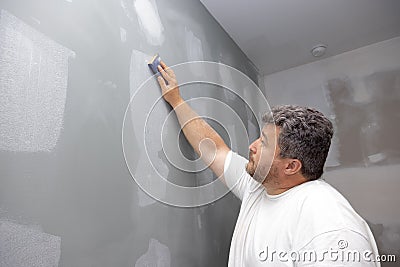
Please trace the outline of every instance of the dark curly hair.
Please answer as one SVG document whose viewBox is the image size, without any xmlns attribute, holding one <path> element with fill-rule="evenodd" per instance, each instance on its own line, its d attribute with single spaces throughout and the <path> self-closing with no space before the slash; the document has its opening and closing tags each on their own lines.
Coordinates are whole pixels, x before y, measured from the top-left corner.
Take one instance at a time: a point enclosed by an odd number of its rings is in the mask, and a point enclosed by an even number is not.
<svg viewBox="0 0 400 267">
<path fill-rule="evenodd" d="M 264 114 L 262 119 L 264 123 L 272 123 L 281 128 L 278 139 L 278 143 L 280 150 L 280 157 L 285 158 L 291 158 L 300 160 L 302 164 L 301 172 L 307 179 L 312 180 L 320 178 L 323 173 L 323 169 L 328 153 L 334 131 L 332 123 L 320 112 L 313 108 L 290 105 L 281 105 L 272 108 L 271 112 Z"/>
</svg>

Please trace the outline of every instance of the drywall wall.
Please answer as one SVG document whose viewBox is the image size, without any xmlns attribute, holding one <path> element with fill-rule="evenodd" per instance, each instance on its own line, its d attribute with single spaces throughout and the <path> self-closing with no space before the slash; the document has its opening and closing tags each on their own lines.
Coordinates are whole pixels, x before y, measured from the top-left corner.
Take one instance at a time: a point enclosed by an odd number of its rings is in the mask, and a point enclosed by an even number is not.
<svg viewBox="0 0 400 267">
<path fill-rule="evenodd" d="M 336 132 L 327 162 L 324 178 L 344 194 L 353 206 L 369 223 L 374 233 L 381 254 L 396 254 L 398 260 L 400 253 L 400 215 L 397 207 L 400 202 L 398 191 L 400 184 L 399 174 L 400 168 L 400 146 L 398 140 L 400 117 L 400 37 L 398 37 L 315 62 L 273 74 L 264 77 L 265 91 L 267 98 L 271 105 L 284 104 L 295 104 L 315 107 L 331 118 L 334 123 Z M 395 263 L 383 263 L 382 266 L 395 266 Z"/>
<path fill-rule="evenodd" d="M 176 0 L 167 1 L 145 0 L 1 0 L 0 6 L 0 242 L 2 266 L 60 266 L 64 267 L 111 266 L 223 266 L 227 264 L 230 241 L 240 203 L 231 193 L 208 205 L 190 208 L 171 206 L 158 201 L 144 192 L 133 179 L 130 170 L 141 170 L 145 175 L 148 159 L 154 160 L 156 169 L 169 181 L 186 187 L 207 184 L 215 178 L 208 169 L 197 173 L 181 171 L 168 161 L 159 140 L 179 144 L 175 149 L 189 159 L 195 159 L 194 153 L 182 135 L 174 117 L 159 132 L 171 110 L 163 101 L 157 102 L 148 129 L 138 129 L 137 124 L 145 114 L 140 107 L 159 93 L 159 88 L 153 86 L 134 107 L 136 113 L 128 112 L 127 127 L 132 127 L 128 145 L 122 143 L 124 116 L 131 99 L 147 79 L 150 85 L 157 86 L 146 64 L 154 52 L 159 52 L 164 60 L 171 65 L 193 60 L 221 62 L 236 68 L 257 82 L 258 75 L 252 64 L 198 1 Z M 253 114 L 238 96 L 224 89 L 217 90 L 217 86 L 192 84 L 181 88 L 186 99 L 205 96 L 227 103 L 236 112 L 253 139 L 258 135 L 258 126 Z M 243 156 L 247 154 L 247 143 L 243 145 L 235 123 L 235 117 L 231 117 L 231 124 L 217 129 L 226 137 L 226 132 L 233 134 L 231 142 Z M 222 66 L 214 73 L 219 80 L 232 82 L 232 75 Z M 209 105 L 199 102 L 197 112 L 219 112 Z M 171 192 L 161 183 L 155 186 L 157 194 L 169 196 Z M 192 65 L 187 70 L 196 77 L 204 67 Z M 129 171 L 123 149 L 132 156 Z M 148 144 L 148 152 L 139 148 L 139 144 L 144 141 Z M 252 93 L 247 91 L 243 94 L 252 99 Z M 139 140 L 144 130 L 146 140 Z M 252 89 L 244 86 L 241 91 Z"/>
</svg>

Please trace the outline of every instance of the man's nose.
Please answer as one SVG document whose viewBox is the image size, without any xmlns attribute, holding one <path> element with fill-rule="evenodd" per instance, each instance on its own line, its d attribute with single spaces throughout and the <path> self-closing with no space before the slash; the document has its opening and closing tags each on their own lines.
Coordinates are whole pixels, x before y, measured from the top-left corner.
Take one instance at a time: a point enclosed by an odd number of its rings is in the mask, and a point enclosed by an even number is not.
<svg viewBox="0 0 400 267">
<path fill-rule="evenodd" d="M 254 141 L 254 142 L 250 144 L 249 149 L 252 153 L 256 153 L 257 152 L 256 145 L 257 140 Z"/>
</svg>

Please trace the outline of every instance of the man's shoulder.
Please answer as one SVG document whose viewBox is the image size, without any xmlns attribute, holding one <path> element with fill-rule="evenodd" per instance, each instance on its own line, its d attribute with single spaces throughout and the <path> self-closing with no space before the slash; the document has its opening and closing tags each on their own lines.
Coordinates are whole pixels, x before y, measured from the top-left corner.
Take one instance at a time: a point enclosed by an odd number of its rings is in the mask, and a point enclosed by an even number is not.
<svg viewBox="0 0 400 267">
<path fill-rule="evenodd" d="M 353 208 L 343 195 L 330 185 L 323 181 L 310 181 L 309 184 L 299 191 L 300 198 L 298 204 L 298 219 L 293 227 L 296 238 L 300 244 L 304 240 L 331 232 L 341 231 L 345 229 L 366 238 L 368 237 L 368 231 L 366 222 Z"/>
<path fill-rule="evenodd" d="M 318 179 L 318 180 L 309 181 L 304 183 L 299 186 L 300 187 L 297 191 L 297 197 L 301 199 L 305 204 L 309 204 L 310 208 L 315 207 L 321 205 L 339 205 L 337 204 L 346 205 L 350 205 L 346 198 L 342 194 L 329 184 L 323 180 Z"/>
<path fill-rule="evenodd" d="M 300 200 L 298 204 L 299 206 L 299 223 L 300 227 L 305 227 L 316 234 L 319 234 L 317 232 L 331 231 L 345 228 L 358 230 L 364 226 L 365 221 L 353 208 L 344 196 L 340 192 L 324 181 L 320 180 L 312 181 L 305 183 L 309 183 L 303 190 L 299 190 Z"/>
</svg>

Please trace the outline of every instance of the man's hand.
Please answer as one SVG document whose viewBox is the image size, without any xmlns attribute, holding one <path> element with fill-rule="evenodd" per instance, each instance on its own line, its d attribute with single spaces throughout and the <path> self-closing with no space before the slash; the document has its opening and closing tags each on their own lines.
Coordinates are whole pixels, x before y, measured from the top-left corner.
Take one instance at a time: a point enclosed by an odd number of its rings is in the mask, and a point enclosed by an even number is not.
<svg viewBox="0 0 400 267">
<path fill-rule="evenodd" d="M 177 80 L 175 74 L 172 69 L 171 69 L 162 61 L 161 60 L 159 67 L 158 65 L 158 69 L 162 76 L 158 76 L 157 80 L 162 90 L 162 94 L 165 101 L 167 102 L 174 108 L 180 104 L 183 100 L 180 94 Z"/>
</svg>

